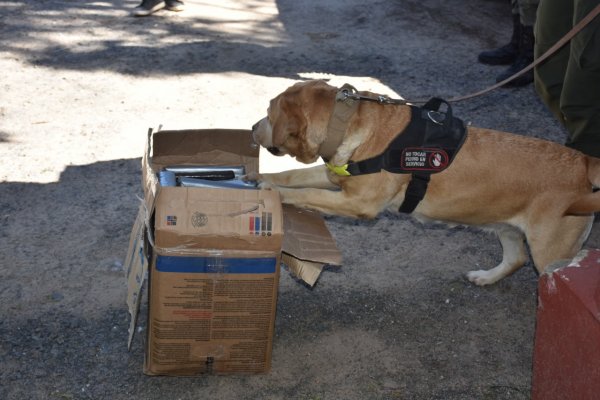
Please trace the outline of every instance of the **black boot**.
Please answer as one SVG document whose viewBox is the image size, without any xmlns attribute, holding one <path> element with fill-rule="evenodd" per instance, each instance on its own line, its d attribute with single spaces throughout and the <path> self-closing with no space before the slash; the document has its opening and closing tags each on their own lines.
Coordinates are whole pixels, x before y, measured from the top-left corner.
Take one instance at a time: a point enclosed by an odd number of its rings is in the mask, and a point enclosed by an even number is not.
<svg viewBox="0 0 600 400">
<path fill-rule="evenodd" d="M 521 35 L 519 43 L 519 52 L 513 64 L 496 78 L 496 82 L 500 82 L 519 72 L 533 62 L 534 56 L 534 40 L 533 27 L 521 26 Z M 522 75 L 504 85 L 507 87 L 515 87 L 528 85 L 534 81 L 534 77 L 533 68 Z"/>
<path fill-rule="evenodd" d="M 142 0 L 142 3 L 132 10 L 132 15 L 137 17 L 148 16 L 164 8 L 165 8 L 165 2 L 162 0 Z"/>
<path fill-rule="evenodd" d="M 517 57 L 519 49 L 519 39 L 521 35 L 521 30 L 522 26 L 520 22 L 520 16 L 517 14 L 513 14 L 513 31 L 511 39 L 509 43 L 497 49 L 481 52 L 478 57 L 479 62 L 491 65 L 508 65 L 514 62 Z"/>
</svg>

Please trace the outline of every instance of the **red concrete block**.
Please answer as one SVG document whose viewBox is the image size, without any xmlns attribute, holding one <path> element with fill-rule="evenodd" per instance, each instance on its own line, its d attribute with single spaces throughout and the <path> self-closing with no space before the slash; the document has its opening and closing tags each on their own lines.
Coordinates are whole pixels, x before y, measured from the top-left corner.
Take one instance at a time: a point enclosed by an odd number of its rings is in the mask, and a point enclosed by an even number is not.
<svg viewBox="0 0 600 400">
<path fill-rule="evenodd" d="M 539 279 L 537 319 L 534 354 L 532 400 L 593 400 L 600 399 L 600 250 L 582 250 L 575 259 L 568 265 L 543 274 Z"/>
</svg>

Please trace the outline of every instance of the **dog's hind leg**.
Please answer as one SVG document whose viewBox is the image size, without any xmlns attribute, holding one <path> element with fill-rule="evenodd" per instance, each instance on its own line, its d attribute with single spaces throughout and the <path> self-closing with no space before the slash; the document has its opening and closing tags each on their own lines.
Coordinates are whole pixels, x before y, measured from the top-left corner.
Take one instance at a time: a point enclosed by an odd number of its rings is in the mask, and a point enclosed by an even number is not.
<svg viewBox="0 0 600 400">
<path fill-rule="evenodd" d="M 550 225 L 546 219 L 545 223 L 536 224 L 537 229 L 527 234 L 527 238 L 532 258 L 537 270 L 541 274 L 551 264 L 560 260 L 571 260 L 581 248 L 590 233 L 594 217 L 590 216 L 565 216 L 556 220 Z"/>
<path fill-rule="evenodd" d="M 502 262 L 495 267 L 489 270 L 481 270 L 471 271 L 466 275 L 470 281 L 480 286 L 492 284 L 505 277 L 524 265 L 527 259 L 525 244 L 525 236 L 519 229 L 508 226 L 502 226 L 494 229 L 498 235 L 503 251 L 503 255 Z"/>
</svg>

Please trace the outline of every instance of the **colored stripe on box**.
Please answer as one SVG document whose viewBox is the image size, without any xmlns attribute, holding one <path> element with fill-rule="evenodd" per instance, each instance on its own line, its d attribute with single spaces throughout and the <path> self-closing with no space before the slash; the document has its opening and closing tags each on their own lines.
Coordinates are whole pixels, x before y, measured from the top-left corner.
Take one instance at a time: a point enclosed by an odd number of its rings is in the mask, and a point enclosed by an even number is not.
<svg viewBox="0 0 600 400">
<path fill-rule="evenodd" d="M 277 262 L 276 258 L 233 258 L 211 257 L 190 257 L 168 256 L 157 256 L 156 269 L 161 272 L 188 273 L 216 273 L 239 274 L 266 274 L 275 273 Z"/>
<path fill-rule="evenodd" d="M 260 234 L 260 230 L 261 218 L 257 216 L 255 218 L 255 222 L 254 233 L 256 234 Z"/>
</svg>

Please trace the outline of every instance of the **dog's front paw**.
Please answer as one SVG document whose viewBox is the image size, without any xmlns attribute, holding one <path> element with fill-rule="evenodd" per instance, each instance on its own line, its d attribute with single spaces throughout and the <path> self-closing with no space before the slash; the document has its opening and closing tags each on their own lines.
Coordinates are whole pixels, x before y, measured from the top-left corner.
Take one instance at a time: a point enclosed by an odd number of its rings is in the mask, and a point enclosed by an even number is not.
<svg viewBox="0 0 600 400">
<path fill-rule="evenodd" d="M 471 271 L 467 273 L 467 277 L 469 281 L 479 286 L 483 286 L 491 284 L 496 282 L 496 278 L 490 271 L 482 270 L 475 271 Z"/>
<path fill-rule="evenodd" d="M 273 190 L 277 189 L 277 185 L 271 183 L 266 181 L 261 181 L 263 182 L 258 182 L 258 188 L 264 190 Z"/>
<path fill-rule="evenodd" d="M 247 182 L 250 181 L 262 181 L 263 178 L 262 175 L 256 172 L 251 172 L 241 177 L 242 180 Z"/>
</svg>

